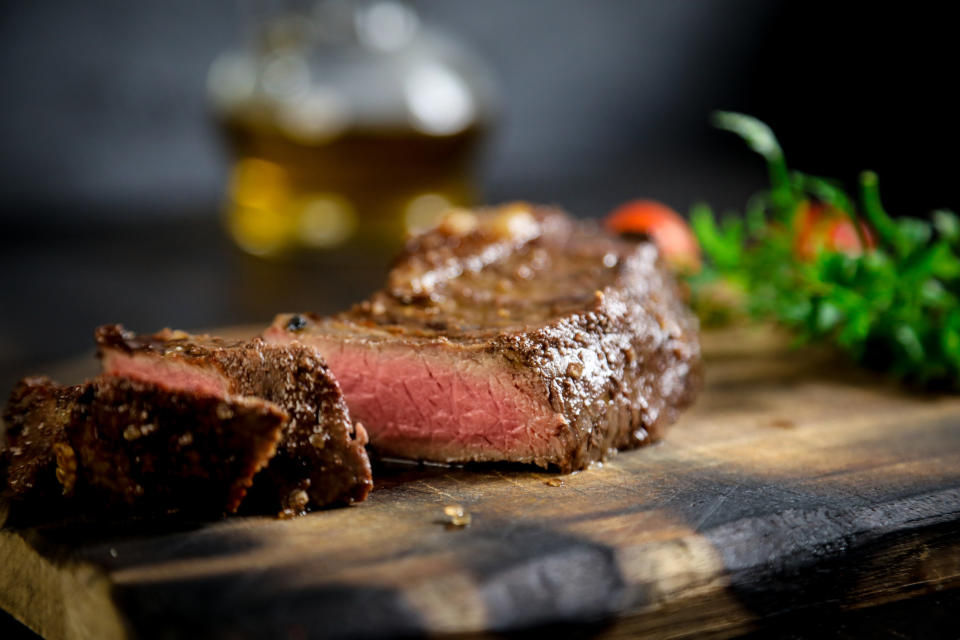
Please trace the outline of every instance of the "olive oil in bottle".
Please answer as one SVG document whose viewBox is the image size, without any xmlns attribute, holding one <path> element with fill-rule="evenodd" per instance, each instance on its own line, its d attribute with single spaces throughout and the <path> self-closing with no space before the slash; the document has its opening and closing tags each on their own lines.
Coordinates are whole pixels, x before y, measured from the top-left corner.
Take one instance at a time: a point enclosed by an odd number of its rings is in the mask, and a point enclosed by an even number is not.
<svg viewBox="0 0 960 640">
<path fill-rule="evenodd" d="M 430 226 L 442 212 L 452 206 L 470 205 L 475 198 L 470 165 L 479 131 L 473 128 L 450 136 L 436 137 L 413 130 L 349 130 L 330 140 L 315 142 L 294 140 L 268 123 L 234 121 L 224 123 L 234 157 L 227 197 L 227 229 L 239 246 L 252 254 L 267 255 L 326 249 L 395 251 L 407 233 Z"/>
<path fill-rule="evenodd" d="M 232 158 L 225 205 L 226 227 L 237 245 L 251 254 L 278 257 L 314 252 L 391 256 L 409 233 L 430 226 L 448 207 L 474 204 L 473 166 L 478 144 L 491 116 L 494 91 L 483 65 L 458 44 L 423 27 L 410 8 L 395 2 L 350 2 L 320 2 L 310 14 L 283 13 L 259 24 L 257 44 L 246 51 L 224 54 L 211 67 L 209 82 L 212 101 Z"/>
</svg>

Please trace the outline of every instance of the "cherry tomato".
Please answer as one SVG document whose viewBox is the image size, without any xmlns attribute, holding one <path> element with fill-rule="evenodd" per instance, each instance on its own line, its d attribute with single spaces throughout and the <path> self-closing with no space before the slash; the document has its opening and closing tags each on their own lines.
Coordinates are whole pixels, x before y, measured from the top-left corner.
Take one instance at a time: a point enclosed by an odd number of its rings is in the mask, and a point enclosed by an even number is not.
<svg viewBox="0 0 960 640">
<path fill-rule="evenodd" d="M 698 242 L 688 224 L 676 211 L 661 203 L 651 200 L 633 200 L 618 207 L 606 217 L 606 227 L 615 233 L 641 233 L 649 235 L 657 245 L 665 261 L 676 269 L 688 272 L 700 271 L 701 263 L 700 250 Z"/>
<path fill-rule="evenodd" d="M 871 231 L 864 222 L 859 223 L 863 238 L 850 218 L 843 212 L 827 205 L 807 201 L 802 204 L 795 214 L 794 225 L 796 232 L 794 250 L 798 257 L 805 260 L 811 259 L 822 249 L 844 253 L 854 257 L 862 254 L 864 249 L 869 250 L 876 247 L 876 241 Z"/>
</svg>

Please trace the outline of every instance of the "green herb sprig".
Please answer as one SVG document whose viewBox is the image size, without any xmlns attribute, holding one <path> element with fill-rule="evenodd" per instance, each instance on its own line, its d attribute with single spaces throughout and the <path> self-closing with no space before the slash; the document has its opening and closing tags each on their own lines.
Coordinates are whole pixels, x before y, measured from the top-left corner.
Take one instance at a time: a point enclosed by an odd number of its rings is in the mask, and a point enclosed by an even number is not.
<svg viewBox="0 0 960 640">
<path fill-rule="evenodd" d="M 735 133 L 766 160 L 771 186 L 751 199 L 744 215 L 719 217 L 706 205 L 696 205 L 691 212 L 691 224 L 705 257 L 703 270 L 689 277 L 695 307 L 707 316 L 716 317 L 718 289 L 736 292 L 741 307 L 756 318 L 774 320 L 792 330 L 800 341 L 828 341 L 865 366 L 884 371 L 904 381 L 921 386 L 960 389 L 960 219 L 952 211 L 933 211 L 929 220 L 908 217 L 893 218 L 882 208 L 876 174 L 867 171 L 860 175 L 858 197 L 853 197 L 837 182 L 788 169 L 784 154 L 771 129 L 759 120 L 739 113 L 717 112 L 713 121 L 717 127 Z M 860 239 L 852 249 L 831 247 L 829 242 L 814 242 L 812 255 L 799 250 L 811 206 L 830 213 L 832 224 L 843 224 Z"/>
</svg>

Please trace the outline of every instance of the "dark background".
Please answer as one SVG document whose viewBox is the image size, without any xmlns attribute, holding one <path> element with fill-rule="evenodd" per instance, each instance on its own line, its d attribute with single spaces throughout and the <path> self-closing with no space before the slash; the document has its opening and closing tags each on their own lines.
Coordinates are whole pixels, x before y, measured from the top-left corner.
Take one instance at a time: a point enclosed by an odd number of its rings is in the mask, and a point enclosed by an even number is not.
<svg viewBox="0 0 960 640">
<path fill-rule="evenodd" d="M 684 212 L 694 201 L 707 200 L 722 209 L 739 207 L 766 180 L 762 164 L 732 136 L 710 129 L 707 115 L 716 108 L 746 111 L 773 125 L 793 166 L 852 182 L 861 168 L 877 169 L 889 210 L 918 216 L 935 207 L 960 208 L 956 186 L 958 127 L 947 91 L 956 84 L 957 58 L 952 22 L 938 5 L 742 0 L 715 1 L 441 0 L 414 3 L 425 21 L 456 33 L 487 59 L 498 76 L 504 99 L 504 116 L 489 143 L 481 174 L 485 200 L 493 202 L 516 198 L 559 203 L 579 215 L 602 215 L 624 199 L 641 196 L 660 199 Z M 219 229 L 218 213 L 226 162 L 207 108 L 205 78 L 212 58 L 240 41 L 241 13 L 234 2 L 174 0 L 147 2 L 5 2 L 0 15 L 0 394 L 18 377 L 90 349 L 92 328 L 116 320 L 143 332 L 169 325 L 191 329 L 267 321 L 277 311 L 309 308 L 326 312 L 363 295 L 380 276 L 360 267 L 265 263 L 236 252 Z"/>
</svg>

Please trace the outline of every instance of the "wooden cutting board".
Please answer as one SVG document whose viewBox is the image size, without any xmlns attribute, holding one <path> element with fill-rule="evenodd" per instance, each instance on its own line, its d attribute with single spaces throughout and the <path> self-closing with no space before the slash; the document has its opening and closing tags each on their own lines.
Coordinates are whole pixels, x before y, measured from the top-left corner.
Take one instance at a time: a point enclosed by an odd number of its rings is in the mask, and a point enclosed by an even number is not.
<svg viewBox="0 0 960 640">
<path fill-rule="evenodd" d="M 231 518 L 211 523 L 129 523 L 0 529 L 0 606 L 46 638 L 298 638 L 420 634 L 453 635 L 520 630 L 538 626 L 611 635 L 646 633 L 656 637 L 729 636 L 755 628 L 758 621 L 823 606 L 839 609 L 861 608 L 960 586 L 960 397 L 915 396 L 844 366 L 819 351 L 791 351 L 780 336 L 753 328 L 706 334 L 707 387 L 696 405 L 659 445 L 617 455 L 601 466 L 566 477 L 515 468 L 389 468 L 378 474 L 378 487 L 365 504 L 285 521 L 268 518 Z M 468 527 L 451 526 L 443 507 L 461 504 L 472 520 Z"/>
</svg>

